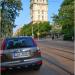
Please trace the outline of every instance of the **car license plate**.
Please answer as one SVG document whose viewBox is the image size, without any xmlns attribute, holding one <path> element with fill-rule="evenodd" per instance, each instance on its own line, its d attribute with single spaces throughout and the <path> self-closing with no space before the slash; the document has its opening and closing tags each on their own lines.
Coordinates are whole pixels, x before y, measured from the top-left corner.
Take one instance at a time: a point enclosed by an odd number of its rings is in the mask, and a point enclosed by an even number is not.
<svg viewBox="0 0 75 75">
<path fill-rule="evenodd" d="M 14 53 L 13 58 L 17 58 L 28 57 L 30 56 L 30 52 L 17 52 L 19 53 Z"/>
</svg>

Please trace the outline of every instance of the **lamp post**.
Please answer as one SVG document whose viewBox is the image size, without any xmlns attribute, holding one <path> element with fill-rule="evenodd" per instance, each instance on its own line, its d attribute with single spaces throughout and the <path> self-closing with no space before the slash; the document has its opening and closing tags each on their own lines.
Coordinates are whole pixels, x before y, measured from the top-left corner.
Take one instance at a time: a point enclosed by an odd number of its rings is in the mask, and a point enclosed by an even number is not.
<svg viewBox="0 0 75 75">
<path fill-rule="evenodd" d="M 32 24 L 32 38 L 34 38 L 33 26 Z"/>
<path fill-rule="evenodd" d="M 38 41 L 39 39 L 39 34 L 40 36 L 39 29 L 39 23 L 38 25 L 38 31 L 37 36 L 38 34 Z"/>
</svg>

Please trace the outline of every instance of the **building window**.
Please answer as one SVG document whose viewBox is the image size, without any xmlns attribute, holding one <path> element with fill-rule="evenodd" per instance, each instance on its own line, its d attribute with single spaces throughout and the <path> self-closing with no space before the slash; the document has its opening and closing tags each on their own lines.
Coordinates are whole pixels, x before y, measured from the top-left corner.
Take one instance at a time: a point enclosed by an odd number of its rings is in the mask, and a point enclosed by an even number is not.
<svg viewBox="0 0 75 75">
<path fill-rule="evenodd" d="M 48 2 L 48 0 L 45 1 Z"/>
<path fill-rule="evenodd" d="M 44 10 L 42 10 L 42 14 L 44 14 Z"/>
<path fill-rule="evenodd" d="M 40 20 L 40 15 L 38 15 L 38 20 Z"/>
<path fill-rule="evenodd" d="M 42 16 L 42 20 L 44 20 L 44 16 Z"/>
<path fill-rule="evenodd" d="M 40 10 L 38 10 L 38 14 L 40 14 Z"/>
</svg>

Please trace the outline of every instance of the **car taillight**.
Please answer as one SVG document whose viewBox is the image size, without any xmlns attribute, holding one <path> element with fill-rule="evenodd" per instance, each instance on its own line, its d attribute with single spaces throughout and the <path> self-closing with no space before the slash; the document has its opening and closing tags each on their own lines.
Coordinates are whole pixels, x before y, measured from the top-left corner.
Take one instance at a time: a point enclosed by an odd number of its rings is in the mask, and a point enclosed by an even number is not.
<svg viewBox="0 0 75 75">
<path fill-rule="evenodd" d="M 42 61 L 38 61 L 37 64 L 40 65 L 42 64 Z"/>
<path fill-rule="evenodd" d="M 4 50 L 6 46 L 6 43 L 4 39 L 1 46 L 1 50 Z"/>
<path fill-rule="evenodd" d="M 2 55 L 4 54 L 0 54 L 0 59 L 2 60 L 4 56 Z"/>
<path fill-rule="evenodd" d="M 0 61 L 1 63 L 4 57 L 1 53 L 0 55 Z"/>
<path fill-rule="evenodd" d="M 38 55 L 41 55 L 41 51 L 39 49 L 37 52 Z"/>
<path fill-rule="evenodd" d="M 4 59 L 4 57 L 3 50 L 0 50 L 0 61 L 1 63 Z"/>
<path fill-rule="evenodd" d="M 37 50 L 35 54 L 35 55 L 40 56 L 41 56 L 41 51 L 39 50 Z"/>
<path fill-rule="evenodd" d="M 2 72 L 6 71 L 6 68 L 1 68 L 0 66 L 0 72 Z"/>
<path fill-rule="evenodd" d="M 34 39 L 32 39 L 34 45 L 37 46 L 37 45 Z"/>
</svg>

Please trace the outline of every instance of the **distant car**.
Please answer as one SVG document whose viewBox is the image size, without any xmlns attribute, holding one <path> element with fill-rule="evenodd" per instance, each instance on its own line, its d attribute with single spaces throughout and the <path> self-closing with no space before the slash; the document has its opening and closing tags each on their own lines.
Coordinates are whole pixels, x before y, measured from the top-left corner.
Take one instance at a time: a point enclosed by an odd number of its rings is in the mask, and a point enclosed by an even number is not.
<svg viewBox="0 0 75 75">
<path fill-rule="evenodd" d="M 16 68 L 16 69 L 21 68 L 33 68 L 35 70 L 39 70 L 42 64 L 41 52 L 39 48 L 38 48 L 36 43 L 35 42 L 32 37 L 16 37 L 12 38 L 5 38 L 2 43 L 0 53 L 1 60 L 0 65 L 1 63 L 0 68 L 1 72 L 5 72 L 4 71 Z"/>
</svg>

